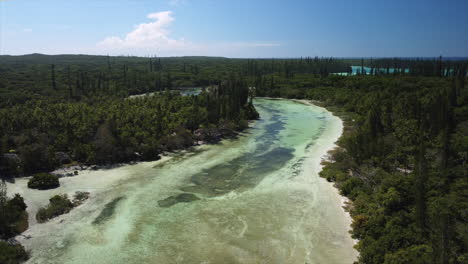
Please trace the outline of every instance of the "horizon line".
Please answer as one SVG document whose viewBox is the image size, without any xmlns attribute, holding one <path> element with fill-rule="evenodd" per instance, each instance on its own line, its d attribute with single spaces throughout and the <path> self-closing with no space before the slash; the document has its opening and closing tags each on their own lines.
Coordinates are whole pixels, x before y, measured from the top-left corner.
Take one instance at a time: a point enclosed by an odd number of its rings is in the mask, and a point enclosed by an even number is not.
<svg viewBox="0 0 468 264">
<path fill-rule="evenodd" d="M 218 58 L 233 59 L 288 59 L 321 58 L 349 59 L 411 59 L 431 59 L 438 58 L 442 57 L 442 59 L 446 58 L 453 59 L 468 59 L 468 55 L 464 56 L 456 55 L 458 56 L 445 56 L 441 55 L 435 56 L 361 56 L 317 56 L 319 55 L 312 56 L 308 55 L 304 56 L 280 57 L 231 57 L 211 55 L 188 55 L 162 56 L 152 55 L 154 56 L 146 55 L 123 55 L 95 54 L 73 53 L 53 54 L 37 53 L 33 53 L 19 54 L 0 54 L 0 56 L 5 56 L 16 57 L 37 55 L 48 56 L 91 56 L 114 57 L 125 57 L 148 58 L 173 58 L 196 57 Z"/>
</svg>

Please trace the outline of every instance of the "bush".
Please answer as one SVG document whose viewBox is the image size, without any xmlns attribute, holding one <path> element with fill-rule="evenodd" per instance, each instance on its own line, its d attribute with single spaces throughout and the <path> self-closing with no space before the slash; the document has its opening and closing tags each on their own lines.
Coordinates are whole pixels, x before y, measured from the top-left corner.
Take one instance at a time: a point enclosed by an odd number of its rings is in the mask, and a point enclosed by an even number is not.
<svg viewBox="0 0 468 264">
<path fill-rule="evenodd" d="M 24 201 L 23 196 L 22 198 L 19 194 L 15 194 L 13 198 L 8 201 L 8 206 L 12 207 L 13 208 L 18 211 L 25 211 L 27 207 L 27 206 Z"/>
<path fill-rule="evenodd" d="M 6 197 L 6 185 L 0 180 L 0 238 L 5 240 L 15 236 L 25 231 L 28 227 L 28 215 L 26 211 L 26 205 L 23 198 L 19 194 L 15 194 L 13 198 Z"/>
<path fill-rule="evenodd" d="M 29 258 L 28 254 L 25 250 L 23 246 L 19 245 L 12 245 L 5 242 L 4 241 L 0 241 L 0 263 L 7 264 L 17 264 L 21 263 Z"/>
<path fill-rule="evenodd" d="M 86 192 L 76 191 L 72 202 L 74 206 L 78 206 L 80 205 L 89 198 L 90 194 L 89 192 Z"/>
<path fill-rule="evenodd" d="M 3 175 L 9 177 L 20 175 L 22 170 L 21 169 L 21 160 L 17 154 L 10 151 L 10 153 L 2 154 L 0 152 L 0 175 Z"/>
<path fill-rule="evenodd" d="M 355 199 L 358 193 L 360 188 L 363 184 L 362 180 L 359 179 L 355 177 L 350 177 L 352 178 L 349 178 L 341 184 L 340 189 L 342 195 L 346 196 L 351 199 Z"/>
<path fill-rule="evenodd" d="M 164 148 L 167 150 L 171 151 L 181 149 L 193 145 L 193 139 L 191 133 L 187 130 L 182 127 L 178 127 L 172 134 L 172 135 L 165 137 L 161 142 Z"/>
<path fill-rule="evenodd" d="M 7 221 L 9 222 L 6 233 L 12 236 L 19 234 L 25 231 L 29 227 L 28 220 L 28 215 L 26 211 L 27 206 L 24 201 L 24 200 L 19 194 L 15 194 L 14 197 L 7 202 L 6 206 L 7 216 L 8 214 Z M 0 236 L 5 235 L 3 231 L 0 231 Z"/>
<path fill-rule="evenodd" d="M 50 201 L 49 205 L 40 209 L 36 215 L 36 220 L 40 223 L 46 222 L 48 220 L 63 214 L 67 213 L 74 207 L 73 203 L 69 200 L 67 195 L 65 194 L 63 195 L 56 195 L 52 197 L 49 201 Z"/>
<path fill-rule="evenodd" d="M 46 173 L 39 173 L 35 175 L 29 180 L 28 185 L 29 188 L 43 190 L 56 188 L 60 186 L 58 176 Z"/>
</svg>

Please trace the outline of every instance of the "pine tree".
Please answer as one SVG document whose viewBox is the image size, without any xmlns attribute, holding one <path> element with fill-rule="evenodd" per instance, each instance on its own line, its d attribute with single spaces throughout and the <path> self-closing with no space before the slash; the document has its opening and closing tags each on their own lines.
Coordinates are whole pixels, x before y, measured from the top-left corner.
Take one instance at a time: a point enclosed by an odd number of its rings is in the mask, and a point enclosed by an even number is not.
<svg viewBox="0 0 468 264">
<path fill-rule="evenodd" d="M 73 95 L 72 96 L 72 91 L 71 78 L 71 74 L 70 65 L 68 65 L 67 68 L 67 79 L 68 93 L 68 97 L 69 101 L 71 99 Z"/>
<path fill-rule="evenodd" d="M 361 62 L 361 74 L 365 75 L 364 63 L 364 59 L 362 57 Z"/>
<path fill-rule="evenodd" d="M 443 69 L 442 60 L 442 56 L 439 56 L 438 65 L 437 72 L 437 76 L 442 77 L 443 75 Z"/>
<path fill-rule="evenodd" d="M 52 88 L 53 90 L 57 90 L 56 80 L 55 71 L 55 65 L 53 64 L 51 64 L 51 76 Z"/>
<path fill-rule="evenodd" d="M 107 55 L 107 66 L 109 73 L 111 70 L 111 66 L 110 57 L 111 56 Z"/>
<path fill-rule="evenodd" d="M 416 156 L 415 187 L 415 192 L 416 196 L 415 203 L 416 223 L 420 231 L 421 238 L 425 238 L 427 234 L 426 233 L 426 187 L 425 187 L 427 179 L 427 168 L 425 156 L 425 147 L 422 139 L 418 147 L 418 152 Z"/>
</svg>

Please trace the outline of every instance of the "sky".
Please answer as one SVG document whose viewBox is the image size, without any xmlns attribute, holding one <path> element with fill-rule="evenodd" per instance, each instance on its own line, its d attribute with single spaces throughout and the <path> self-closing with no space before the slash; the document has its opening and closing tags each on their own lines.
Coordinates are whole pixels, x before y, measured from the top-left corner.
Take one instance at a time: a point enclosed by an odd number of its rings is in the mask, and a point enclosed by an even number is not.
<svg viewBox="0 0 468 264">
<path fill-rule="evenodd" d="M 468 57 L 468 0 L 294 0 L 81 0 L 0 0 L 0 54 L 18 55 L 34 53 L 55 54 L 81 54 L 159 56 L 186 56 L 191 55 L 262 58 L 311 56 L 356 57 L 433 57 L 441 55 L 448 57 Z"/>
</svg>

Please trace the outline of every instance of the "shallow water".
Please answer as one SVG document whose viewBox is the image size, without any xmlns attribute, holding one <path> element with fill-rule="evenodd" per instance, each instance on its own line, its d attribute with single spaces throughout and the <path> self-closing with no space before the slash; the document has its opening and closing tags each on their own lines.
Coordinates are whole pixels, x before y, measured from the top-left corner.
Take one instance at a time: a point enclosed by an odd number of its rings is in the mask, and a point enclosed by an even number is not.
<svg viewBox="0 0 468 264">
<path fill-rule="evenodd" d="M 362 74 L 362 66 L 351 66 L 352 71 L 350 73 L 346 72 L 334 73 L 331 74 L 345 76 L 351 75 L 355 75 Z M 387 70 L 386 68 L 374 68 L 374 71 L 378 72 L 381 74 L 386 74 Z M 371 71 L 371 67 L 363 67 L 366 75 L 370 75 Z M 389 74 L 393 74 L 395 72 L 395 68 L 389 68 Z M 409 68 L 405 68 L 405 73 L 409 73 Z"/>
<path fill-rule="evenodd" d="M 342 199 L 330 183 L 318 177 L 320 161 L 341 133 L 342 125 L 338 118 L 321 108 L 290 101 L 258 99 L 254 102 L 262 118 L 237 139 L 228 140 L 216 145 L 199 147 L 190 152 L 180 153 L 162 161 L 141 163 L 115 169 L 84 173 L 80 176 L 61 179 L 62 186 L 58 189 L 44 192 L 26 189 L 24 179 L 9 187 L 9 193 L 21 192 L 32 212 L 47 202 L 47 198 L 56 193 L 72 193 L 77 190 L 87 190 L 93 194 L 87 202 L 70 213 L 43 224 L 34 224 L 24 235 L 32 235 L 30 239 L 19 238 L 25 247 L 32 250 L 32 257 L 29 263 L 256 263 L 353 263 L 357 254 L 353 247 L 353 242 L 348 233 L 350 220 L 341 207 Z M 185 192 L 200 199 L 194 201 L 175 199 Z M 160 202 L 167 198 L 177 201 L 166 207 L 159 206 Z"/>
</svg>

